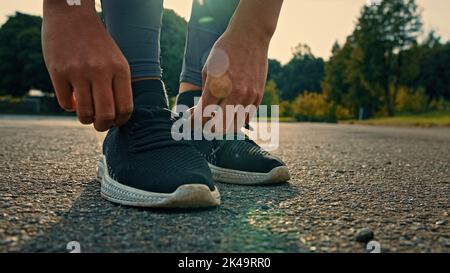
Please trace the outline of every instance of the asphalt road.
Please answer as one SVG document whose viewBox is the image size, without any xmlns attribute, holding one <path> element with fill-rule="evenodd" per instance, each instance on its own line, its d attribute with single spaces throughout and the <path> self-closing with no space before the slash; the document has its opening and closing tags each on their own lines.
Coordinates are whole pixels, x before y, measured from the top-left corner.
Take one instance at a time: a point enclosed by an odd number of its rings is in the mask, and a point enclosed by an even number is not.
<svg viewBox="0 0 450 273">
<path fill-rule="evenodd" d="M 67 252 L 66 246 L 69 241 L 79 241 L 82 252 L 307 252 L 365 252 L 365 245 L 356 241 L 357 231 L 364 228 L 371 229 L 383 252 L 450 252 L 450 128 L 421 129 L 308 124 L 281 124 L 281 148 L 275 152 L 286 160 L 292 173 L 292 179 L 289 184 L 257 188 L 219 184 L 223 204 L 217 209 L 194 211 L 169 211 L 129 208 L 112 204 L 100 198 L 99 185 L 94 179 L 97 160 L 100 154 L 101 135 L 97 134 L 90 128 L 79 125 L 72 119 L 47 119 L 0 116 L 0 252 Z"/>
</svg>

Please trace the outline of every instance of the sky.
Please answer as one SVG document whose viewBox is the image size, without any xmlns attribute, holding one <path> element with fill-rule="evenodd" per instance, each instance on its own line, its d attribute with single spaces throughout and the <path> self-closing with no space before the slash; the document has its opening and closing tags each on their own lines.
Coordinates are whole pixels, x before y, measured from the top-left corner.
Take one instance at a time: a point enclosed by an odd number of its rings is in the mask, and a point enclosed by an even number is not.
<svg viewBox="0 0 450 273">
<path fill-rule="evenodd" d="M 272 40 L 268 57 L 277 59 L 286 64 L 292 56 L 292 49 L 299 43 L 306 43 L 311 47 L 314 54 L 325 59 L 329 58 L 332 45 L 336 40 L 342 43 L 353 30 L 361 8 L 368 0 L 284 0 L 283 8 L 280 17 L 277 30 Z M 450 0 L 417 0 L 422 11 L 425 33 L 431 30 L 436 30 L 439 35 L 446 41 L 450 40 Z M 42 0 L 0 0 L 0 24 L 4 23 L 8 16 L 17 11 L 38 15 L 42 15 Z M 184 18 L 189 19 L 190 14 L 191 0 L 165 0 L 165 7 L 173 9 Z"/>
</svg>

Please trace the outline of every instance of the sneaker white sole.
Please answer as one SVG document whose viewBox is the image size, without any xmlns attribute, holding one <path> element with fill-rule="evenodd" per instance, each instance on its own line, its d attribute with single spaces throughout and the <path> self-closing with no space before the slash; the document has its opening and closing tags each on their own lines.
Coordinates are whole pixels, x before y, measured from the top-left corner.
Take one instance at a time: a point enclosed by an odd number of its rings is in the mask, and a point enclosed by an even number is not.
<svg viewBox="0 0 450 273">
<path fill-rule="evenodd" d="M 220 205 L 220 194 L 216 187 L 212 192 L 207 185 L 201 184 L 188 184 L 180 186 L 172 193 L 162 193 L 150 192 L 130 187 L 122 184 L 110 177 L 108 172 L 106 171 L 108 167 L 103 155 L 98 164 L 97 178 L 101 183 L 101 196 L 107 200 L 115 203 L 128 206 L 154 208 L 199 208 L 212 207 Z"/>
<path fill-rule="evenodd" d="M 290 180 L 290 174 L 288 168 L 285 166 L 276 167 L 267 173 L 262 173 L 248 172 L 242 171 L 223 168 L 215 166 L 216 165 L 209 164 L 214 180 L 225 183 L 232 184 L 253 186 L 264 185 L 268 185 L 284 183 Z"/>
</svg>

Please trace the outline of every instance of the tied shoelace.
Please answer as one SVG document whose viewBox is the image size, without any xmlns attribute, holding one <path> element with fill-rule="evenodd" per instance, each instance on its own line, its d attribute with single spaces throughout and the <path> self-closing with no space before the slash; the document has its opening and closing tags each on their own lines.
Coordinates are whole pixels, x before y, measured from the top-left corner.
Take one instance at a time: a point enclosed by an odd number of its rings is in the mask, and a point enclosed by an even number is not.
<svg viewBox="0 0 450 273">
<path fill-rule="evenodd" d="M 244 132 L 234 132 L 236 133 L 225 135 L 224 134 L 223 140 L 215 140 L 215 144 L 209 156 L 215 156 L 216 153 L 225 148 L 229 148 L 233 147 L 235 149 L 241 150 L 241 151 L 249 148 L 248 144 L 252 145 L 254 147 L 258 147 L 261 153 L 265 154 L 267 152 L 261 149 L 260 149 L 258 145 L 251 139 L 250 139 L 248 135 L 243 133 Z M 227 135 L 230 139 L 231 140 L 227 140 Z M 232 135 L 232 139 L 230 136 L 228 135 Z"/>
<path fill-rule="evenodd" d="M 167 109 L 154 107 L 156 108 L 141 108 L 135 110 L 135 116 L 139 116 L 139 119 L 133 122 L 131 128 L 131 137 L 133 141 L 130 149 L 135 153 L 140 153 L 164 147 L 173 146 L 190 146 L 186 141 L 175 141 L 172 135 L 172 128 L 174 121 L 180 117 L 177 114 Z"/>
</svg>

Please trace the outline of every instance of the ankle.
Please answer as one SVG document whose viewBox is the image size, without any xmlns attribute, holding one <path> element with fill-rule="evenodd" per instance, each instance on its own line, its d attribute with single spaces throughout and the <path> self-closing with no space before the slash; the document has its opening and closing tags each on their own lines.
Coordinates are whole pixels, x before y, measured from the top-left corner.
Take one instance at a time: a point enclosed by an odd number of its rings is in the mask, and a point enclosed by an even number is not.
<svg viewBox="0 0 450 273">
<path fill-rule="evenodd" d="M 133 82 L 137 82 L 147 80 L 161 80 L 161 77 L 138 77 L 134 78 L 130 81 Z"/>
<path fill-rule="evenodd" d="M 200 86 L 185 82 L 181 82 L 179 88 L 179 92 L 180 94 L 185 92 L 192 91 L 201 91 L 202 89 L 202 87 Z"/>
</svg>

